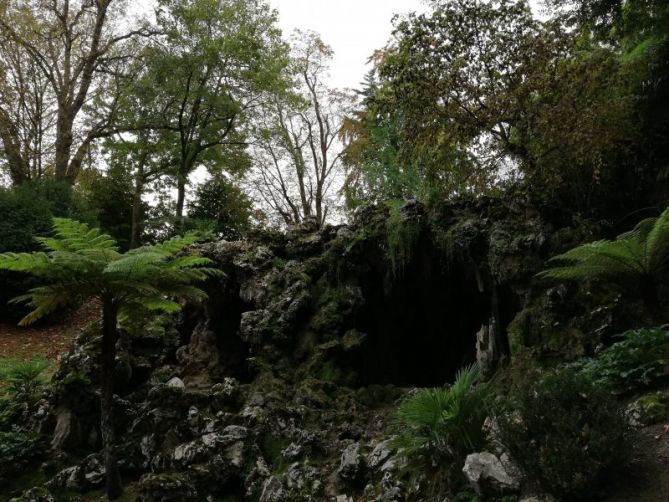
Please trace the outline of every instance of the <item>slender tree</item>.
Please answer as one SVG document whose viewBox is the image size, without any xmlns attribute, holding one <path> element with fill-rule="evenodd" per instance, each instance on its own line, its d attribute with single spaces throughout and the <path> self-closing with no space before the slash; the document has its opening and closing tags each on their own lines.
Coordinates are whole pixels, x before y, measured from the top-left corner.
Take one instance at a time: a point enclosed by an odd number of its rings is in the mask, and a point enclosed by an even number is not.
<svg viewBox="0 0 669 502">
<path fill-rule="evenodd" d="M 263 114 L 257 118 L 257 126 L 254 141 L 255 168 L 249 178 L 254 189 L 261 197 L 265 205 L 285 224 L 294 224 L 312 216 L 320 227 L 337 205 L 336 198 L 344 179 L 342 164 L 343 147 L 339 140 L 345 117 L 353 102 L 353 96 L 349 93 L 330 88 L 325 81 L 333 52 L 316 33 L 296 31 L 292 39 L 291 63 L 289 71 L 293 86 L 292 93 L 274 94 L 263 107 Z"/>
<path fill-rule="evenodd" d="M 175 298 L 203 298 L 205 293 L 193 285 L 216 272 L 206 267 L 210 260 L 187 253 L 187 247 L 194 243 L 194 237 L 175 238 L 158 245 L 139 248 L 124 254 L 119 253 L 116 243 L 111 237 L 85 225 L 68 219 L 54 219 L 55 237 L 39 238 L 46 251 L 31 253 L 6 253 L 0 255 L 0 269 L 29 273 L 44 280 L 45 284 L 14 300 L 28 303 L 33 309 L 19 324 L 27 325 L 65 306 L 96 300 L 101 304 L 102 340 L 100 356 L 101 413 L 100 424 L 106 473 L 106 491 L 108 499 L 113 500 L 120 496 L 122 489 L 113 449 L 115 440 L 113 417 L 113 381 L 118 334 L 117 327 L 119 315 L 123 310 L 139 306 L 150 309 L 174 312 L 180 307 Z"/>
</svg>

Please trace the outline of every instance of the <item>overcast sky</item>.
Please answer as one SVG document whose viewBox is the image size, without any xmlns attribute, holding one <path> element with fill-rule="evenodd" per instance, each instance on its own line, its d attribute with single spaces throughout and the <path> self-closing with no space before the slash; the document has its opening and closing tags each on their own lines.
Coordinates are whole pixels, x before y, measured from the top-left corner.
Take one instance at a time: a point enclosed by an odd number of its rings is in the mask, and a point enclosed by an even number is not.
<svg viewBox="0 0 669 502">
<path fill-rule="evenodd" d="M 381 49 L 389 39 L 392 28 L 391 20 L 394 13 L 404 14 L 416 11 L 426 11 L 426 5 L 423 0 L 269 0 L 270 4 L 279 11 L 280 25 L 286 38 L 295 28 L 317 31 L 324 41 L 332 47 L 335 52 L 331 70 L 331 84 L 337 87 L 357 88 L 367 70 L 366 62 L 375 49 Z"/>
</svg>

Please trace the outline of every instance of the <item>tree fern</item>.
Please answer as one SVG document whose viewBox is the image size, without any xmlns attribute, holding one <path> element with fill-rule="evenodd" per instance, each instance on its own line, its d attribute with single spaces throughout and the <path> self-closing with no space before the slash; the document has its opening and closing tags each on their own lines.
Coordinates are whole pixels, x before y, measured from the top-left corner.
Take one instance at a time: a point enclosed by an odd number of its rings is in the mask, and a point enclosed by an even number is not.
<svg viewBox="0 0 669 502">
<path fill-rule="evenodd" d="M 70 304 L 96 299 L 101 302 L 103 332 L 101 348 L 101 427 L 103 442 L 108 496 L 115 499 L 120 493 L 120 480 L 113 455 L 113 375 L 117 335 L 116 325 L 120 316 L 128 315 L 139 307 L 171 313 L 180 310 L 179 300 L 184 298 L 203 299 L 207 295 L 194 285 L 219 272 L 206 266 L 212 262 L 205 258 L 188 254 L 187 250 L 196 240 L 191 236 L 173 238 L 158 245 L 141 247 L 124 254 L 119 253 L 117 244 L 112 237 L 73 220 L 54 218 L 54 236 L 36 239 L 45 247 L 45 252 L 0 254 L 0 269 L 29 273 L 45 280 L 45 284 L 13 300 L 26 303 L 33 309 L 20 323 L 30 324 Z"/>
<path fill-rule="evenodd" d="M 643 220 L 632 230 L 620 235 L 614 240 L 603 240 L 581 245 L 553 258 L 548 263 L 553 266 L 537 275 L 541 278 L 559 280 L 605 279 L 624 284 L 634 284 L 653 315 L 659 315 L 658 282 L 662 275 L 669 271 L 669 207 L 659 217 Z"/>
</svg>

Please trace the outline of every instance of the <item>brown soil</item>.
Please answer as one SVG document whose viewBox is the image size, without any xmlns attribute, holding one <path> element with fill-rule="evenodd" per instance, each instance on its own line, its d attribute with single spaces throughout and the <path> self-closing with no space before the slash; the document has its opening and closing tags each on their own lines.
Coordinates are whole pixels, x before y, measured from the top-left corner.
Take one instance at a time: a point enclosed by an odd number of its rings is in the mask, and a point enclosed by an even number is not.
<svg viewBox="0 0 669 502">
<path fill-rule="evenodd" d="M 90 303 L 65 315 L 55 323 L 28 327 L 21 327 L 9 324 L 0 324 L 0 358 L 7 358 L 21 360 L 27 360 L 39 355 L 43 356 L 49 359 L 56 359 L 67 349 L 79 330 L 97 317 L 98 307 L 95 303 Z"/>
</svg>

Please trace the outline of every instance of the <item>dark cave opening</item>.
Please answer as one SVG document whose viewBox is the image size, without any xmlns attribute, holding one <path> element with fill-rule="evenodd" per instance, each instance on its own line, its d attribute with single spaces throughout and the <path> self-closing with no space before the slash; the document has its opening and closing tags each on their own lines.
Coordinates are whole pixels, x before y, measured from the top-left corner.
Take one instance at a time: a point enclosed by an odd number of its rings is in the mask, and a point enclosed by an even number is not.
<svg viewBox="0 0 669 502">
<path fill-rule="evenodd" d="M 476 333 L 489 322 L 493 307 L 491 290 L 480 291 L 475 269 L 472 263 L 445 263 L 441 256 L 425 238 L 417 243 L 410 261 L 389 280 L 387 268 L 380 264 L 359 280 L 366 303 L 360 310 L 356 322 L 357 328 L 368 335 L 356 362 L 360 385 L 391 384 L 404 387 L 414 386 L 419 387 L 439 386 L 452 381 L 460 368 L 476 360 Z M 508 322 L 505 315 L 498 321 L 503 330 Z M 506 305 L 498 309 L 506 312 Z"/>
</svg>

